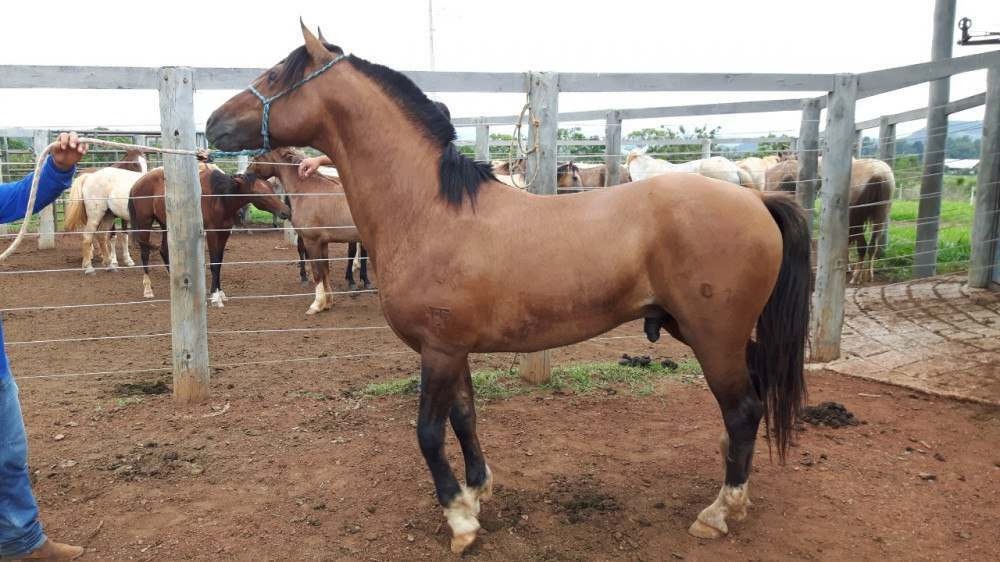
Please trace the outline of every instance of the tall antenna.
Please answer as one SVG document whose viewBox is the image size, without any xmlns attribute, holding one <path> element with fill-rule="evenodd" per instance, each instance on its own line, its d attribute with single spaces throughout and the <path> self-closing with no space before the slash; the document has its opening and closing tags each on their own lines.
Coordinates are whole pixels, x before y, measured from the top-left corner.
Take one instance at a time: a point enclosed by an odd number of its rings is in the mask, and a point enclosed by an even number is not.
<svg viewBox="0 0 1000 562">
<path fill-rule="evenodd" d="M 433 0 L 428 0 L 428 23 L 429 45 L 430 70 L 435 70 L 434 36 L 433 6 Z"/>
</svg>

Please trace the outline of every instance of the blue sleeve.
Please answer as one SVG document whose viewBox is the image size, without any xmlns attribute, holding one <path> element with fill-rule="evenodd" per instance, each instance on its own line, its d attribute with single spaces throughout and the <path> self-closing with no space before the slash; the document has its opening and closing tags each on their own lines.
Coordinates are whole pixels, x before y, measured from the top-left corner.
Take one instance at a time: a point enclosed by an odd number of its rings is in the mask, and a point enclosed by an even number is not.
<svg viewBox="0 0 1000 562">
<path fill-rule="evenodd" d="M 34 209 L 35 214 L 50 204 L 66 189 L 71 185 L 76 166 L 66 171 L 59 170 L 50 157 L 42 167 Z M 0 185 L 0 223 L 13 222 L 24 218 L 34 171 L 18 181 Z"/>
</svg>

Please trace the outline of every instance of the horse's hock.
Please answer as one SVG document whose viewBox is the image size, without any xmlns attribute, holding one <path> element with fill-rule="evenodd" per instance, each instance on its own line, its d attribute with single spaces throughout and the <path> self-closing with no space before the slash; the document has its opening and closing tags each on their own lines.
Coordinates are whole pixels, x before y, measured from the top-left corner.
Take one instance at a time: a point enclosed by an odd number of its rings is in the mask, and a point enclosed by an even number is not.
<svg viewBox="0 0 1000 562">
<path fill-rule="evenodd" d="M 915 280 L 890 285 L 849 288 L 847 292 L 841 358 L 823 366 L 839 373 L 882 381 L 932 393 L 1000 404 L 1000 292 L 968 288 L 964 276 L 955 275 Z"/>
</svg>

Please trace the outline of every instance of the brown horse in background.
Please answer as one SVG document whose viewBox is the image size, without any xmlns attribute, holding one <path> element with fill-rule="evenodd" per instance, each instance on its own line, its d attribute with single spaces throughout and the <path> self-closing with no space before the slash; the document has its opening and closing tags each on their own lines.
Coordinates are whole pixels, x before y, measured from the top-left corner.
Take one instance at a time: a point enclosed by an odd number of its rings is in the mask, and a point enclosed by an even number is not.
<svg viewBox="0 0 1000 562">
<path fill-rule="evenodd" d="M 297 166 L 305 156 L 293 148 L 279 148 L 253 160 L 247 171 L 263 179 L 278 178 L 290 200 L 292 213 L 292 224 L 298 235 L 300 252 L 310 261 L 317 296 L 305 314 L 311 315 L 332 308 L 329 298 L 332 288 L 329 278 L 328 247 L 329 243 L 348 243 L 348 255 L 345 277 L 350 291 L 356 289 L 353 273 L 353 262 L 359 247 L 361 252 L 361 267 L 360 276 L 364 289 L 372 288 L 367 273 L 368 253 L 361 244 L 361 239 L 353 220 L 341 182 L 337 179 L 318 173 L 304 179 L 299 177 Z"/>
<path fill-rule="evenodd" d="M 853 159 L 850 185 L 848 247 L 854 246 L 858 261 L 850 263 L 851 284 L 874 281 L 875 262 L 884 256 L 887 243 L 887 234 L 892 202 L 892 195 L 895 190 L 895 180 L 892 168 L 886 162 L 876 159 Z M 799 160 L 787 158 L 768 169 L 765 190 L 795 192 L 799 179 Z M 822 178 L 822 159 L 819 158 L 818 176 Z M 866 234 L 870 228 L 871 235 Z"/>
<path fill-rule="evenodd" d="M 512 167 L 510 162 L 505 160 L 495 161 L 491 164 L 494 173 L 503 177 L 500 181 L 510 186 L 524 189 L 527 183 L 526 172 L 526 163 L 524 157 L 514 160 Z M 584 186 L 581 179 L 581 169 L 573 161 L 557 164 L 557 194 L 574 193 L 581 191 Z"/>
<path fill-rule="evenodd" d="M 218 307 L 223 307 L 226 297 L 221 288 L 221 269 L 226 245 L 238 210 L 249 203 L 285 218 L 289 217 L 291 211 L 275 194 L 270 184 L 257 178 L 251 174 L 228 175 L 213 165 L 199 164 L 199 179 L 202 189 L 201 210 L 209 254 L 212 279 L 211 288 L 211 302 Z M 163 263 L 169 266 L 169 259 L 165 189 L 165 178 L 163 168 L 157 168 L 141 177 L 132 188 L 128 205 L 131 226 L 139 243 L 144 274 L 143 279 L 144 298 L 154 298 L 148 267 L 151 248 L 150 240 L 153 224 L 158 223 L 162 229 L 161 242 L 159 250 Z"/>
<path fill-rule="evenodd" d="M 609 187 L 631 182 L 631 177 L 628 168 L 623 165 L 619 165 L 619 181 L 614 184 L 608 184 L 608 172 L 606 164 L 599 164 L 588 166 L 581 166 L 579 174 L 583 187 L 592 188 Z"/>
<path fill-rule="evenodd" d="M 491 496 L 492 476 L 479 445 L 469 353 L 539 351 L 587 340 L 630 320 L 644 319 L 645 333 L 654 342 L 663 329 L 692 347 L 722 413 L 725 480 L 715 501 L 700 513 L 688 531 L 699 537 L 718 538 L 728 532 L 727 520 L 743 520 L 749 504 L 747 486 L 759 422 L 764 419 L 783 459 L 804 394 L 803 363 L 809 311 L 809 232 L 802 210 L 787 194 L 767 194 L 692 174 L 668 173 L 616 188 L 554 197 L 537 196 L 496 181 L 488 163 L 473 162 L 454 147 L 455 130 L 429 99 L 403 74 L 354 56 L 316 38 L 303 26 L 304 44 L 253 82 L 254 91 L 239 92 L 211 115 L 205 133 L 222 151 L 261 147 L 262 126 L 275 146 L 310 146 L 335 157 L 353 217 L 378 268 L 382 309 L 392 330 L 422 357 L 417 438 L 452 533 L 452 551 L 461 552 L 476 539 L 480 501 Z M 444 449 L 446 424 L 450 421 L 461 447 L 466 468 L 464 486 L 454 476 Z M 270 121 L 263 123 L 263 99 L 270 99 Z"/>
</svg>

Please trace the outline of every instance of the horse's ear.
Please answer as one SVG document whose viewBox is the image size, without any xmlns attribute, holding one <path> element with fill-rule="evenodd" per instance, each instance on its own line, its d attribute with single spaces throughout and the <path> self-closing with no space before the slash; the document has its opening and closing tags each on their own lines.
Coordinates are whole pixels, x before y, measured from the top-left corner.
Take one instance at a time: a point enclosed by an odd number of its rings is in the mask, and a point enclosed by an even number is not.
<svg viewBox="0 0 1000 562">
<path fill-rule="evenodd" d="M 321 43 L 328 43 L 328 42 L 324 36 L 320 27 L 317 27 L 317 31 L 318 39 Z"/>
<path fill-rule="evenodd" d="M 330 53 L 316 36 L 311 33 L 308 29 L 300 17 L 300 23 L 306 49 L 314 61 L 325 61 L 330 57 Z"/>
</svg>

